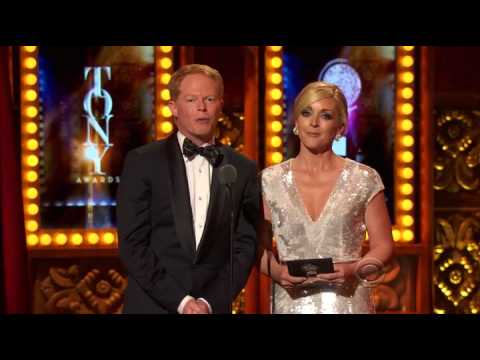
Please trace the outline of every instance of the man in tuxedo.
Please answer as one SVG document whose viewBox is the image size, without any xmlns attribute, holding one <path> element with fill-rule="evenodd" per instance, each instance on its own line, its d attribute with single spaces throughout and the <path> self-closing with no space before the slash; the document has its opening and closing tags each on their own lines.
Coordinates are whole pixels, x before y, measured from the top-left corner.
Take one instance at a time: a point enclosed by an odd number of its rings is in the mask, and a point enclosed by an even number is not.
<svg viewBox="0 0 480 360">
<path fill-rule="evenodd" d="M 229 147 L 215 142 L 214 133 L 223 105 L 223 80 L 218 71 L 208 66 L 193 64 L 182 67 L 172 76 L 169 86 L 171 99 L 169 103 L 178 131 L 166 139 L 145 145 L 129 152 L 126 158 L 119 188 L 117 214 L 120 256 L 128 274 L 128 286 L 125 293 L 124 313 L 178 313 L 183 314 L 228 313 L 232 302 L 245 285 L 256 257 L 256 222 L 259 217 L 260 190 L 255 164 Z M 228 163 L 236 168 L 237 177 L 231 188 L 234 212 L 233 261 L 233 290 L 230 296 L 230 203 L 225 185 L 221 184 L 220 169 Z"/>
</svg>

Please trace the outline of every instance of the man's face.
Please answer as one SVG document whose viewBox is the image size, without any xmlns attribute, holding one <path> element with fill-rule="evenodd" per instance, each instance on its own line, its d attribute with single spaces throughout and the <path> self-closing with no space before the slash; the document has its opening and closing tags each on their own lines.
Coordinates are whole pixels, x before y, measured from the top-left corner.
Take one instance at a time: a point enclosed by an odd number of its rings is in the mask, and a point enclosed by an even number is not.
<svg viewBox="0 0 480 360">
<path fill-rule="evenodd" d="M 223 104 L 223 100 L 220 96 L 218 82 L 203 74 L 190 74 L 183 79 L 180 85 L 180 90 L 177 99 L 169 101 L 169 106 L 176 119 L 176 125 L 180 131 L 198 145 L 210 141 L 213 137 L 217 120 L 221 113 Z"/>
</svg>

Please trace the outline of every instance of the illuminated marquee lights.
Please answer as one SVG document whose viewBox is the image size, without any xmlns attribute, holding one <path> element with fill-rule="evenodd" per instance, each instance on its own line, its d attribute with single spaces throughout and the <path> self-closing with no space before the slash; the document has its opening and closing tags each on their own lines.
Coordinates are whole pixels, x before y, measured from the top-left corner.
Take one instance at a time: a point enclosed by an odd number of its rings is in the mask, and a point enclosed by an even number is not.
<svg viewBox="0 0 480 360">
<path fill-rule="evenodd" d="M 414 131 L 414 126 L 416 117 L 415 110 L 415 78 L 414 71 L 415 59 L 413 46 L 401 46 L 397 48 L 397 73 L 396 102 L 397 106 L 396 113 L 395 146 L 395 167 L 396 171 L 395 178 L 395 227 L 397 231 L 396 241 L 411 242 L 415 241 L 415 234 L 414 229 L 415 221 L 414 208 L 415 204 L 414 171 L 414 164 L 415 160 L 414 149 L 415 142 Z"/>
<path fill-rule="evenodd" d="M 170 99 L 170 94 L 167 86 L 173 73 L 173 46 L 156 46 L 156 66 L 157 70 L 156 86 L 156 139 L 162 139 L 169 135 L 174 130 L 172 114 L 168 107 L 168 103 Z"/>
<path fill-rule="evenodd" d="M 397 107 L 395 118 L 396 127 L 395 136 L 395 199 L 395 219 L 392 234 L 395 242 L 415 242 L 415 233 L 414 229 L 415 223 L 415 186 L 414 182 L 415 174 L 415 158 L 414 151 L 415 139 L 414 135 L 416 114 L 415 105 L 415 78 L 414 69 L 415 65 L 414 46 L 402 46 L 397 48 L 397 60 L 396 69 L 397 73 L 396 100 Z M 282 67 L 282 46 L 268 46 L 265 53 L 266 81 L 265 113 L 266 129 L 265 139 L 266 167 L 283 161 L 283 145 L 281 135 L 283 127 L 283 110 L 285 105 L 281 93 L 283 88 Z"/>
<path fill-rule="evenodd" d="M 265 160 L 266 166 L 277 164 L 283 161 L 283 152 L 282 154 L 283 143 L 282 134 L 283 126 L 284 102 L 282 68 L 283 63 L 282 54 L 282 46 L 267 46 L 265 52 L 265 62 L 266 66 L 265 77 L 266 86 L 265 109 L 265 152 L 266 158 Z"/>
<path fill-rule="evenodd" d="M 112 249 L 118 247 L 118 238 L 116 229 L 110 228 L 100 230 L 90 229 L 43 229 L 40 224 L 40 167 L 41 151 L 40 134 L 41 130 L 40 119 L 38 52 L 38 46 L 20 46 L 21 77 L 21 126 L 22 148 L 22 188 L 27 249 L 58 249 L 101 248 Z M 119 182 L 118 177 L 108 176 L 102 172 L 101 161 L 107 150 L 114 144 L 110 144 L 108 121 L 104 123 L 106 128 L 101 127 L 96 119 L 91 105 L 94 97 L 101 97 L 104 105 L 103 114 L 109 121 L 112 117 L 113 102 L 110 95 L 102 86 L 102 79 L 111 80 L 111 71 L 109 67 L 92 67 L 85 69 L 84 76 L 85 80 L 91 78 L 93 83 L 83 102 L 83 109 L 88 119 L 87 127 L 90 132 L 86 133 L 85 150 L 85 157 L 94 161 L 94 171 L 92 175 L 77 179 L 77 183 L 106 183 Z M 157 58 L 158 77 L 157 82 L 163 90 L 170 79 L 173 64 L 172 47 L 157 47 L 157 51 L 161 52 L 162 56 Z M 71 203 L 49 204 L 53 206 L 85 206 L 85 202 Z M 92 143 L 93 131 L 103 143 L 101 144 Z M 158 98 L 168 102 L 168 92 L 163 91 Z M 170 131 L 168 121 L 160 124 L 162 129 Z M 108 203 L 100 202 L 100 206 L 116 206 L 115 202 Z M 104 148 L 100 152 L 99 145 Z M 160 123 L 156 122 L 157 130 Z M 168 115 L 165 111 L 162 115 Z"/>
<path fill-rule="evenodd" d="M 22 124 L 21 128 L 22 160 L 22 188 L 24 207 L 24 213 L 26 237 L 28 247 L 36 246 L 47 243 L 47 237 L 43 237 L 38 233 L 39 229 L 39 207 L 40 203 L 39 194 L 39 120 L 38 71 L 38 46 L 20 46 L 21 82 L 21 118 Z"/>
</svg>

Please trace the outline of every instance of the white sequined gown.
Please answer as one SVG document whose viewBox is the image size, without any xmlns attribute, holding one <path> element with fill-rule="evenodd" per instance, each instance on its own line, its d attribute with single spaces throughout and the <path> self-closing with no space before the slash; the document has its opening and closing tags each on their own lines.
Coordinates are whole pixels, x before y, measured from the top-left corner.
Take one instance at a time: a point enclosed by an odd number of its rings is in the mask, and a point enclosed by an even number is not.
<svg viewBox="0 0 480 360">
<path fill-rule="evenodd" d="M 324 208 L 316 221 L 311 219 L 296 188 L 291 168 L 292 159 L 266 169 L 262 173 L 262 190 L 265 201 L 271 212 L 272 228 L 280 261 L 326 257 L 332 257 L 334 262 L 356 261 L 361 257 L 361 250 L 366 231 L 365 216 L 367 203 L 380 191 L 384 189 L 381 178 L 375 170 L 365 165 L 346 158 L 345 165 L 328 198 Z M 309 314 L 336 313 L 346 314 L 374 312 L 370 289 L 357 284 L 349 284 L 340 288 L 324 287 L 309 290 L 299 289 L 290 293 L 275 283 L 272 299 L 272 309 L 273 313 L 294 314 Z"/>
</svg>

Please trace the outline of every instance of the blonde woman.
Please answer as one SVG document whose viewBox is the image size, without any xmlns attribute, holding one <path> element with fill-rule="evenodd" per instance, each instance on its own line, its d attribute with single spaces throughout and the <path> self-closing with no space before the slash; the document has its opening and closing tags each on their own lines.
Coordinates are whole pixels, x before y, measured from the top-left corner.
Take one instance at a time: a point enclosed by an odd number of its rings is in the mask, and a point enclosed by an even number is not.
<svg viewBox="0 0 480 360">
<path fill-rule="evenodd" d="M 384 199 L 382 179 L 374 169 L 349 159 L 337 156 L 332 150 L 333 142 L 344 134 L 348 117 L 346 100 L 340 89 L 335 85 L 317 81 L 309 84 L 298 95 L 294 104 L 294 133 L 300 139 L 300 149 L 297 156 L 280 164 L 269 167 L 262 172 L 262 187 L 265 219 L 271 223 L 278 252 L 278 259 L 268 250 L 264 250 L 261 259 L 261 271 L 274 279 L 273 313 L 374 313 L 367 276 L 377 276 L 383 265 L 391 259 L 393 252 L 393 241 L 391 235 L 391 226 Z M 331 257 L 334 264 L 334 272 L 307 277 L 296 277 L 290 275 L 285 261 Z M 362 246 L 367 230 L 369 237 L 369 250 L 362 258 Z"/>
</svg>

